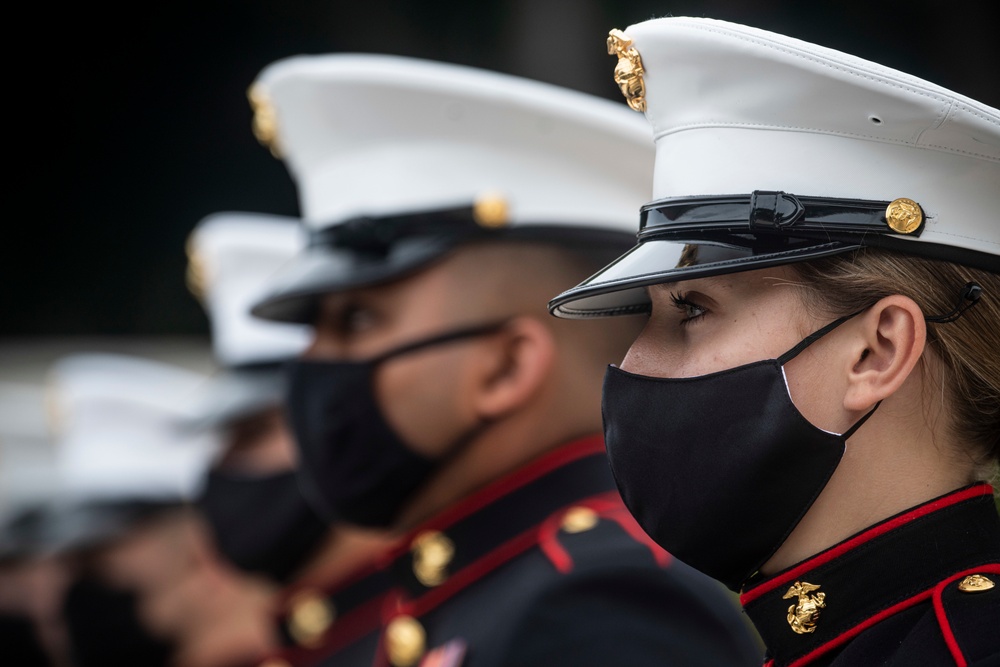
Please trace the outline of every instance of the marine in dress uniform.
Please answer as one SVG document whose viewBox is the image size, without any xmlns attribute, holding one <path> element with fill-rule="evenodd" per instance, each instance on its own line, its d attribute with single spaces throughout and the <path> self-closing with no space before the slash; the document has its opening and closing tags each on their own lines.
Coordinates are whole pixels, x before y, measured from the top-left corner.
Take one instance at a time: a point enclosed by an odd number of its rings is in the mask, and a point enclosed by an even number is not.
<svg viewBox="0 0 1000 667">
<path fill-rule="evenodd" d="M 607 372 L 603 401 L 609 458 L 627 506 L 651 537 L 687 562 L 739 591 L 744 608 L 767 646 L 766 665 L 1000 665 L 1000 524 L 991 486 L 981 481 L 998 455 L 997 313 L 1000 261 L 1000 111 L 938 86 L 843 53 L 754 28 L 708 19 L 666 17 L 610 32 L 608 48 L 619 59 L 614 76 L 633 109 L 645 112 L 658 144 L 652 202 L 642 208 L 637 246 L 595 275 L 549 302 L 552 312 L 566 318 L 590 318 L 632 312 L 649 312 L 651 325 L 665 342 L 672 316 L 686 324 L 733 310 L 722 300 L 708 306 L 714 285 L 730 286 L 781 266 L 798 272 L 753 294 L 778 294 L 802 281 L 830 294 L 845 274 L 865 276 L 846 291 L 861 294 L 882 277 L 868 268 L 896 263 L 884 280 L 914 272 L 871 297 L 776 358 L 689 374 L 631 359 Z M 878 339 L 870 337 L 852 351 L 843 346 L 880 323 L 871 309 L 908 308 L 906 331 L 925 332 L 928 347 L 946 357 L 949 341 L 979 337 L 984 347 L 946 369 L 941 409 L 910 404 L 908 366 L 896 386 L 878 385 L 883 395 L 850 403 L 854 423 L 834 432 L 809 423 L 792 362 L 807 346 L 852 359 L 856 365 L 827 366 L 828 394 L 854 383 L 863 370 L 874 386 L 893 365 L 864 365 L 866 359 L 886 360 Z M 834 523 L 829 507 L 846 507 L 880 483 L 886 491 L 851 519 L 857 527 L 842 538 L 806 522 L 813 515 Z M 897 467 L 929 451 L 939 455 L 958 431 L 961 465 L 946 457 L 900 481 Z M 803 527 L 827 543 L 777 566 L 767 567 Z M 955 404 L 950 383 L 971 365 L 982 365 L 976 390 Z M 896 455 L 883 466 L 858 466 L 881 441 Z M 685 395 L 700 401 L 700 424 L 684 418 Z M 642 336 L 635 342 L 647 359 L 666 344 Z M 912 338 L 895 352 L 915 362 L 924 352 Z M 880 515 L 908 487 L 914 503 Z M 696 469 L 687 451 L 715 460 L 711 472 Z M 660 418 L 660 406 L 673 397 L 679 411 Z M 718 316 L 695 325 L 721 332 Z M 844 482 L 872 475 L 865 489 Z M 946 480 L 946 465 L 961 473 Z M 713 352 L 725 358 L 724 343 Z"/>
<path fill-rule="evenodd" d="M 57 491 L 46 531 L 48 552 L 57 554 L 72 574 L 60 606 L 70 661 L 75 665 L 167 665 L 174 651 L 173 642 L 139 613 L 150 589 L 163 580 L 176 584 L 176 575 L 196 560 L 178 538 L 193 517 L 186 507 L 218 446 L 212 434 L 186 434 L 177 427 L 188 415 L 189 397 L 205 383 L 206 375 L 182 367 L 132 355 L 79 352 L 57 359 L 49 370 L 47 380 L 56 444 Z M 143 553 L 141 558 L 128 558 L 128 554 Z"/>
<path fill-rule="evenodd" d="M 295 480 L 295 448 L 281 407 L 286 383 L 281 364 L 301 353 L 308 341 L 308 330 L 302 325 L 270 322 L 250 316 L 250 309 L 268 278 L 304 246 L 304 234 L 298 219 L 245 212 L 220 212 L 201 219 L 188 238 L 188 285 L 209 316 L 213 355 L 220 368 L 193 398 L 191 415 L 185 426 L 195 433 L 212 430 L 220 435 L 222 449 L 214 460 L 195 502 L 210 525 L 219 551 L 238 567 L 278 582 L 288 582 L 320 548 L 331 531 L 304 499 Z"/>
<path fill-rule="evenodd" d="M 557 352 L 543 304 L 517 305 L 523 286 L 522 275 L 544 283 L 612 254 L 630 244 L 635 207 L 648 195 L 652 148 L 648 130 L 615 104 L 541 84 L 463 67 L 383 56 L 337 55 L 288 59 L 266 68 L 251 90 L 257 135 L 285 160 L 295 179 L 310 240 L 307 250 L 272 278 L 272 290 L 253 310 L 264 318 L 315 324 L 317 332 L 306 358 L 292 364 L 288 405 L 299 449 L 302 490 L 331 521 L 383 526 L 399 536 L 398 546 L 348 577 L 287 590 L 279 621 L 287 645 L 261 665 L 460 665 L 757 664 L 760 651 L 722 590 L 648 540 L 624 509 L 605 459 L 596 411 L 555 405 L 544 394 L 518 393 L 504 409 L 469 427 L 449 411 L 462 387 L 483 391 L 456 378 L 446 356 L 487 361 L 506 349 L 501 377 L 542 368 L 531 384 L 557 377 L 550 356 L 523 363 L 526 349 Z M 623 332 L 597 326 L 586 343 L 565 338 L 561 342 L 596 349 Z M 474 286 L 467 301 L 441 308 L 441 294 L 457 295 L 465 279 Z M 423 412 L 436 414 L 419 429 L 421 410 L 400 416 L 401 405 L 425 399 Z M 500 438 L 514 420 L 531 418 L 531 430 Z M 413 320 L 405 335 L 376 337 L 398 322 Z M 494 446 L 486 460 L 462 458 L 488 441 Z M 400 385 L 400 373 L 419 364 L 431 369 Z M 421 433 L 444 426 L 459 432 L 420 439 Z M 597 385 L 570 389 L 597 398 Z M 479 293 L 485 275 L 496 282 Z M 579 360 L 560 369 L 587 367 Z"/>
</svg>

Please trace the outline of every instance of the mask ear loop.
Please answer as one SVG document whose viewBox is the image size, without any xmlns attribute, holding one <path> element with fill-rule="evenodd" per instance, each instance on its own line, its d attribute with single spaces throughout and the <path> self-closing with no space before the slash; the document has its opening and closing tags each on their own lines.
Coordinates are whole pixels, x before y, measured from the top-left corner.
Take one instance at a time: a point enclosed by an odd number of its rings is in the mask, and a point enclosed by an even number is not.
<svg viewBox="0 0 1000 667">
<path fill-rule="evenodd" d="M 784 366 L 787 362 L 792 360 L 808 347 L 824 336 L 838 327 L 845 322 L 865 311 L 867 307 L 845 316 L 841 317 L 811 334 L 805 338 L 792 348 L 776 358 L 780 366 Z"/>
<path fill-rule="evenodd" d="M 881 404 L 881 399 L 862 417 L 852 426 L 842 434 L 844 441 L 848 439 L 868 420 Z"/>
<path fill-rule="evenodd" d="M 369 360 L 369 364 L 376 365 L 389 359 L 425 348 L 463 339 L 485 335 L 497 332 L 507 325 L 507 320 L 480 325 L 476 325 L 446 332 L 441 334 L 411 342 L 389 350 Z"/>
</svg>

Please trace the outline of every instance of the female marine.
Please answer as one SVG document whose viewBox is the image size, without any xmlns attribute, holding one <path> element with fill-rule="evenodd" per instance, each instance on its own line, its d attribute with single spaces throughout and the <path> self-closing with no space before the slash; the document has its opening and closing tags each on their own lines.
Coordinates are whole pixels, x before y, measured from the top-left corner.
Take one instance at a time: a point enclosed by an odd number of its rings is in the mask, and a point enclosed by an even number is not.
<svg viewBox="0 0 1000 667">
<path fill-rule="evenodd" d="M 609 47 L 633 78 L 623 88 L 633 109 L 645 111 L 657 142 L 653 202 L 642 208 L 638 245 L 595 276 L 551 301 L 553 314 L 573 318 L 648 313 L 648 322 L 622 363 L 606 372 L 603 405 L 608 456 L 624 501 L 648 534 L 676 556 L 740 592 L 743 605 L 767 645 L 769 665 L 981 665 L 1000 657 L 1000 525 L 991 487 L 1000 446 L 1000 111 L 914 77 L 835 51 L 753 28 L 705 19 L 670 18 L 650 21 L 610 34 Z"/>
</svg>

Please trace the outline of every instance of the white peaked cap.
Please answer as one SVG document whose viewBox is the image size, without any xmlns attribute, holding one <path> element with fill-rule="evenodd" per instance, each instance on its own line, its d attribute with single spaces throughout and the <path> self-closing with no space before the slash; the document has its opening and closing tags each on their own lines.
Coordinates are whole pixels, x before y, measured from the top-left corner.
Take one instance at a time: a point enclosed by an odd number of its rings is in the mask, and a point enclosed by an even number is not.
<svg viewBox="0 0 1000 667">
<path fill-rule="evenodd" d="M 54 492 L 56 481 L 53 451 L 49 429 L 49 418 L 46 408 L 47 394 L 42 386 L 28 383 L 0 381 L 0 518 L 21 508 L 47 501 Z"/>
<path fill-rule="evenodd" d="M 319 294 L 388 282 L 420 269 L 461 243 L 476 239 L 526 239 L 602 251 L 610 258 L 633 243 L 638 209 L 651 195 L 653 148 L 649 127 L 638 117 L 614 102 L 531 80 L 451 64 L 385 55 L 336 54 L 287 58 L 264 68 L 251 89 L 256 135 L 284 160 L 297 185 L 302 215 L 311 232 L 310 247 L 273 280 L 271 292 L 252 309 L 257 317 L 309 323 Z"/>
<path fill-rule="evenodd" d="M 279 61 L 262 70 L 252 90 L 258 105 L 257 124 L 271 120 L 277 147 L 298 185 L 302 215 L 310 226 L 321 227 L 357 216 L 378 216 L 467 205 L 485 195 L 500 194 L 508 204 L 510 222 L 611 226 L 633 231 L 636 208 L 650 198 L 652 148 L 649 128 L 614 102 L 527 79 L 462 66 L 387 55 L 338 54 L 294 57 Z"/>
<path fill-rule="evenodd" d="M 647 300 L 640 289 L 646 285 L 796 261 L 870 245 L 997 271 L 1000 263 L 1000 111 L 919 78 L 841 52 L 763 30 L 711 19 L 678 17 L 651 20 L 628 27 L 619 38 L 619 69 L 640 58 L 646 117 L 652 128 L 656 152 L 651 209 L 664 199 L 702 197 L 697 210 L 674 207 L 662 215 L 645 217 L 639 246 L 578 287 L 554 299 L 549 308 L 565 317 L 611 314 L 641 309 Z M 744 257 L 687 264 L 676 270 L 666 253 L 669 245 L 684 243 L 726 246 L 721 234 L 711 239 L 703 214 L 723 210 L 699 207 L 730 195 L 744 196 L 742 226 L 727 230 L 733 243 L 764 235 L 814 240 L 803 246 L 789 245 L 785 256 L 756 247 Z M 821 199 L 862 200 L 872 210 L 863 230 L 851 232 L 821 216 Z M 915 201 L 922 212 L 921 225 L 904 232 L 891 222 L 888 203 Z M 757 206 L 748 199 L 755 192 L 770 193 L 763 208 L 777 210 L 772 228 L 755 227 Z M 797 231 L 808 222 L 813 229 L 805 234 Z M 791 194 L 806 208 L 800 212 Z"/>
<path fill-rule="evenodd" d="M 183 368 L 144 358 L 113 354 L 81 353 L 64 357 L 53 364 L 49 375 L 62 497 L 69 501 L 167 501 L 187 499 L 194 494 L 217 448 L 216 440 L 208 433 L 192 434 L 177 426 L 188 417 L 189 397 L 205 382 L 206 376 Z"/>
<path fill-rule="evenodd" d="M 303 351 L 309 340 L 309 333 L 306 327 L 263 320 L 251 316 L 250 308 L 259 298 L 269 278 L 304 247 L 305 233 L 297 219 L 255 213 L 223 212 L 208 216 L 198 223 L 188 238 L 189 270 L 189 284 L 201 300 L 209 317 L 213 350 L 218 363 L 227 368 L 283 361 L 296 356 Z"/>
</svg>

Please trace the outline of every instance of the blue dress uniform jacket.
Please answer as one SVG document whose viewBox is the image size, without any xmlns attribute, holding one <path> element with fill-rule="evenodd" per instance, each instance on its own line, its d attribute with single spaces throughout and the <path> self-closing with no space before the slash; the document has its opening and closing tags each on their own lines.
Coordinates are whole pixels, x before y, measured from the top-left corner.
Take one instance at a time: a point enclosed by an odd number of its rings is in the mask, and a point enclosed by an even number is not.
<svg viewBox="0 0 1000 667">
<path fill-rule="evenodd" d="M 615 488 L 599 436 L 571 443 L 542 457 L 448 509 L 413 532 L 385 561 L 327 590 L 289 590 L 281 623 L 289 646 L 261 663 L 270 667 L 293 665 L 427 667 L 524 665 L 760 665 L 761 648 L 726 592 L 716 583 L 674 559 L 648 539 L 628 513 Z"/>
<path fill-rule="evenodd" d="M 773 577 L 750 580 L 740 599 L 768 648 L 767 667 L 831 666 L 838 667 L 879 665 L 887 667 L 948 665 L 969 666 L 1000 665 L 1000 520 L 989 484 L 976 484 L 927 502 L 880 523 Z"/>
</svg>

